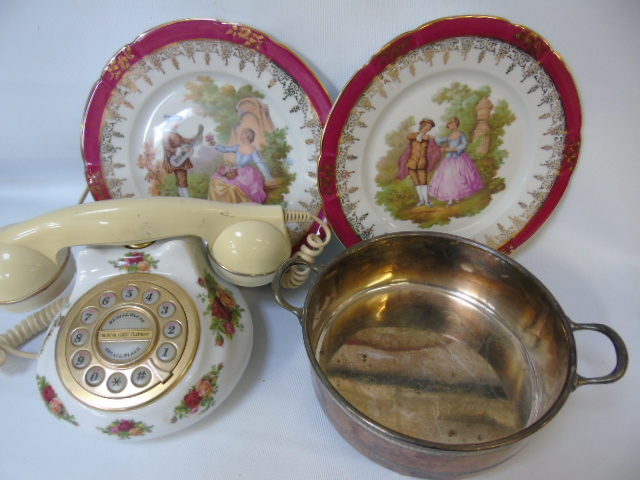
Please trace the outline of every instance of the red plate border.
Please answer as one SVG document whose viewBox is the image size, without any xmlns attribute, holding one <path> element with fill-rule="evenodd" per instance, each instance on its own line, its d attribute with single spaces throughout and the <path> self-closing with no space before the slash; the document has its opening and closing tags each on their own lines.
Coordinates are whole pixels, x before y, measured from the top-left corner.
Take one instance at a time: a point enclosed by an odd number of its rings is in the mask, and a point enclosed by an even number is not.
<svg viewBox="0 0 640 480">
<path fill-rule="evenodd" d="M 499 39 L 520 48 L 539 63 L 552 80 L 560 96 L 566 119 L 566 139 L 563 157 L 558 176 L 545 202 L 530 221 L 511 239 L 498 248 L 507 255 L 524 243 L 543 225 L 553 212 L 566 191 L 572 174 L 578 160 L 581 141 L 582 117 L 579 95 L 572 77 L 563 60 L 542 37 L 528 28 L 497 17 L 477 16 L 448 17 L 425 24 L 415 30 L 401 35 L 386 45 L 363 67 L 352 78 L 337 99 L 327 121 L 323 136 L 319 166 L 319 186 L 326 214 L 336 235 L 347 248 L 362 240 L 351 226 L 342 209 L 336 179 L 336 162 L 342 133 L 349 115 L 359 98 L 370 84 L 387 66 L 398 58 L 423 45 L 453 37 L 476 36 Z"/>
<path fill-rule="evenodd" d="M 106 65 L 88 97 L 82 124 L 81 150 L 85 165 L 85 175 L 90 192 L 95 200 L 106 200 L 112 198 L 102 166 L 100 151 L 103 123 L 107 105 L 122 76 L 144 57 L 165 46 L 182 41 L 208 39 L 225 41 L 253 49 L 266 56 L 285 70 L 304 91 L 315 109 L 322 124 L 326 124 L 332 105 L 331 98 L 322 84 L 306 63 L 288 48 L 274 41 L 266 34 L 251 27 L 235 23 L 222 22 L 214 19 L 184 19 L 160 25 L 138 36 L 133 42 L 122 47 Z M 319 225 L 314 224 L 310 230 L 320 234 Z M 299 244 L 293 247 L 296 251 L 304 241 L 304 237 Z M 325 217 L 322 208 L 319 213 L 320 219 Z"/>
</svg>

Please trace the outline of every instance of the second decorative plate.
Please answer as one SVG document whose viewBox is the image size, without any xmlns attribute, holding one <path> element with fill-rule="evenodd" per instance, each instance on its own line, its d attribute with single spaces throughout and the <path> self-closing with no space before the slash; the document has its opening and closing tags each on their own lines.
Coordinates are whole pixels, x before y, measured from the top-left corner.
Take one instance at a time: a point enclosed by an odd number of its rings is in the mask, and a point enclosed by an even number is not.
<svg viewBox="0 0 640 480">
<path fill-rule="evenodd" d="M 132 43 L 122 48 L 106 66 L 88 101 L 83 122 L 82 145 L 87 180 L 94 199 L 151 196 L 186 196 L 238 203 L 278 204 L 320 215 L 322 205 L 316 177 L 322 130 L 331 106 L 331 99 L 316 77 L 296 55 L 264 34 L 249 27 L 206 19 L 193 19 L 166 24 L 143 34 Z M 300 227 L 291 225 L 289 233 L 293 245 L 299 244 L 312 225 Z"/>
<path fill-rule="evenodd" d="M 508 254 L 528 239 L 552 213 L 567 187 L 580 150 L 581 114 L 580 102 L 572 77 L 558 55 L 535 32 L 493 17 L 454 17 L 434 22 L 394 39 L 351 79 L 334 105 L 324 132 L 319 170 L 319 182 L 326 213 L 337 236 L 347 247 L 367 238 L 390 232 L 427 229 L 468 237 Z"/>
</svg>

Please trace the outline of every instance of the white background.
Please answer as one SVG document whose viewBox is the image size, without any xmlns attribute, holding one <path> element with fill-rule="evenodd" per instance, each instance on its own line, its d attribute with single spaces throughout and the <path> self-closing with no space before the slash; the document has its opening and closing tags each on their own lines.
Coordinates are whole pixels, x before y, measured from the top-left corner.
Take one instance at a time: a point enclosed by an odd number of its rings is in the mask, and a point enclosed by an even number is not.
<svg viewBox="0 0 640 480">
<path fill-rule="evenodd" d="M 80 146 L 81 119 L 87 97 L 105 64 L 115 52 L 146 30 L 168 21 L 191 17 L 206 17 L 253 26 L 292 49 L 314 70 L 334 100 L 350 78 L 378 49 L 396 36 L 443 16 L 477 14 L 498 16 L 529 27 L 548 40 L 567 63 L 579 87 L 584 115 L 583 141 L 580 160 L 567 193 L 550 221 L 512 256 L 542 280 L 574 321 L 606 323 L 626 340 L 631 360 L 627 375 L 616 384 L 582 387 L 573 393 L 559 415 L 512 460 L 476 478 L 486 479 L 636 479 L 640 474 L 640 375 L 637 361 L 640 344 L 640 245 L 638 123 L 640 63 L 640 4 L 637 0 L 439 1 L 328 0 L 318 1 L 130 1 L 112 0 L 108 2 L 7 0 L 0 2 L 0 226 L 76 203 L 85 187 Z M 386 479 L 399 477 L 358 454 L 332 429 L 315 399 L 310 382 L 310 372 L 297 319 L 276 305 L 267 286 L 256 290 L 244 289 L 256 323 L 255 348 L 246 374 L 230 397 L 205 420 L 179 434 L 154 441 L 135 443 L 87 436 L 48 414 L 36 390 L 33 362 L 13 358 L 0 371 L 0 478 L 9 480 L 26 478 L 105 479 L 123 478 L 186 479 L 240 478 L 281 479 Z M 602 335 L 582 332 L 577 335 L 580 373 L 587 376 L 606 374 L 613 365 L 613 349 Z M 21 317 L 0 312 L 0 329 L 10 328 Z M 325 261 L 343 248 L 336 241 L 324 256 Z M 302 302 L 305 292 L 299 292 L 290 300 Z M 38 349 L 39 340 L 27 345 L 32 350 Z"/>
</svg>

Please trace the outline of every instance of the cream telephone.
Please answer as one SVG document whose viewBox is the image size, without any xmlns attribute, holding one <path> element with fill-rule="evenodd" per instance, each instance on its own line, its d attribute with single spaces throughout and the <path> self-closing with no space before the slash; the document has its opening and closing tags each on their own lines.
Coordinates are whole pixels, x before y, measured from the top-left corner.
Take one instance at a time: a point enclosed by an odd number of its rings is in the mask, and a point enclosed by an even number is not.
<svg viewBox="0 0 640 480">
<path fill-rule="evenodd" d="M 0 352 L 21 353 L 15 349 L 34 334 L 48 326 L 36 369 L 38 388 L 48 410 L 58 419 L 98 434 L 123 439 L 143 439 L 170 433 L 196 422 L 219 405 L 234 388 L 248 362 L 253 342 L 251 314 L 237 286 L 257 286 L 269 283 L 278 266 L 291 255 L 291 243 L 287 235 L 286 223 L 319 221 L 327 233 L 324 240 L 312 234 L 299 255 L 313 258 L 330 239 L 330 232 L 320 220 L 302 212 L 288 212 L 277 206 L 238 205 L 186 198 L 155 197 L 151 198 L 109 200 L 73 206 L 0 230 L 0 305 L 19 312 L 46 307 L 0 337 Z M 298 270 L 285 286 L 294 287 L 303 281 L 305 272 Z M 70 247 L 83 246 L 74 256 Z"/>
</svg>

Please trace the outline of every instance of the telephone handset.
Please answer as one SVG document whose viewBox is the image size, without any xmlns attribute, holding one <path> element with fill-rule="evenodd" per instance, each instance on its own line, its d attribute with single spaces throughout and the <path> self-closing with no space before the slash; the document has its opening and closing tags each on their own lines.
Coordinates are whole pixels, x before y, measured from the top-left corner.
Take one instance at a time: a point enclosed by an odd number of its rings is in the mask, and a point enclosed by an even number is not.
<svg viewBox="0 0 640 480">
<path fill-rule="evenodd" d="M 220 274 L 234 283 L 244 286 L 256 286 L 268 283 L 276 269 L 291 253 L 290 242 L 287 237 L 285 211 L 278 205 L 230 204 L 205 200 L 167 197 L 119 199 L 73 206 L 0 230 L 0 304 L 17 311 L 29 311 L 33 305 L 49 303 L 38 299 L 41 294 L 56 295 L 60 292 L 51 286 L 65 279 L 65 270 L 70 268 L 68 247 L 84 245 L 125 245 L 138 244 L 176 236 L 196 236 L 205 240 L 214 261 L 220 268 Z"/>
<path fill-rule="evenodd" d="M 220 403 L 231 392 L 247 365 L 253 341 L 251 316 L 238 286 L 256 286 L 268 283 L 278 266 L 292 253 L 285 224 L 312 218 L 299 212 L 288 213 L 278 206 L 235 205 L 194 199 L 157 197 L 146 199 L 117 199 L 70 207 L 0 230 L 0 304 L 15 311 L 33 310 L 57 298 L 62 307 L 49 326 L 36 367 L 38 388 L 49 412 L 71 424 L 118 438 L 148 438 L 176 431 L 198 420 Z M 0 338 L 0 350 L 10 351 L 49 321 L 50 311 L 34 325 L 29 324 Z M 315 248 L 299 255 L 314 256 L 331 237 L 327 228 L 325 241 L 310 239 Z M 70 252 L 70 246 L 83 246 L 74 257 Z"/>
</svg>

